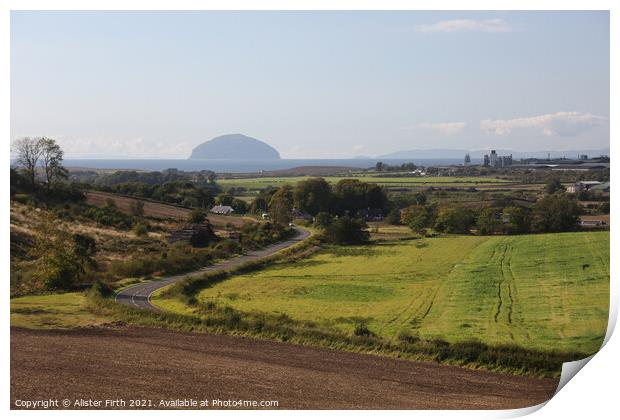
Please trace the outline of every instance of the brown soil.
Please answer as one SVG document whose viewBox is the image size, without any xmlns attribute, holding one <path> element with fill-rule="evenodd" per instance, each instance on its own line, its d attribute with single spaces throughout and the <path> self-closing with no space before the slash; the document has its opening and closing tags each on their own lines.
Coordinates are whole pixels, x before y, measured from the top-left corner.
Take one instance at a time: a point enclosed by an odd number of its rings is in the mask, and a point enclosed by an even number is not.
<svg viewBox="0 0 620 420">
<path fill-rule="evenodd" d="M 66 399 L 151 399 L 152 408 L 161 408 L 160 400 L 193 398 L 197 400 L 277 400 L 280 409 L 501 409 L 531 406 L 549 399 L 556 389 L 558 380 L 515 376 L 428 363 L 423 363 L 238 337 L 169 331 L 159 329 L 115 326 L 108 328 L 55 331 L 11 329 L 11 406 L 16 409 L 15 400 Z"/>
<path fill-rule="evenodd" d="M 108 199 L 113 199 L 120 211 L 131 215 L 132 205 L 135 201 L 144 201 L 144 215 L 148 217 L 170 219 L 186 220 L 191 210 L 189 208 L 148 200 L 141 200 L 133 198 L 109 193 L 94 191 L 90 191 L 86 193 L 88 204 L 99 206 L 105 205 Z M 225 226 L 228 222 L 238 227 L 251 219 L 234 216 L 226 216 L 213 214 L 209 214 L 208 217 L 211 223 L 217 226 Z"/>
</svg>

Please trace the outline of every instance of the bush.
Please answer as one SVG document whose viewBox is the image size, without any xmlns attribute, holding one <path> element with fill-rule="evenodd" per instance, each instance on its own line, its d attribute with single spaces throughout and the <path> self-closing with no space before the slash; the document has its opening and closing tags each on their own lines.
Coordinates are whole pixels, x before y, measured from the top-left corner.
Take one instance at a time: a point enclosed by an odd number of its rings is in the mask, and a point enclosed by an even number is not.
<svg viewBox="0 0 620 420">
<path fill-rule="evenodd" d="M 400 209 L 393 209 L 387 214 L 385 218 L 385 222 L 391 225 L 401 225 L 401 213 Z"/>
<path fill-rule="evenodd" d="M 454 233 L 468 233 L 470 229 L 475 223 L 475 213 L 470 209 L 458 207 L 446 207 L 440 209 L 435 222 L 435 229 L 441 232 Z"/>
<path fill-rule="evenodd" d="M 115 227 L 120 229 L 127 230 L 133 226 L 134 222 L 134 218 L 120 212 L 115 205 L 107 205 L 103 207 L 88 206 L 81 212 L 85 217 L 89 218 L 102 225 Z M 75 209 L 79 211 L 81 209 Z"/>
<path fill-rule="evenodd" d="M 369 337 L 374 336 L 374 335 L 364 323 L 360 323 L 355 326 L 354 333 L 354 335 L 357 336 Z"/>
<path fill-rule="evenodd" d="M 218 255 L 220 254 L 229 256 L 231 255 L 238 254 L 241 250 L 241 246 L 236 241 L 229 239 L 224 239 L 216 244 L 214 248 Z"/>
<path fill-rule="evenodd" d="M 248 209 L 248 204 L 244 201 L 240 199 L 235 198 L 232 203 L 232 206 L 236 214 L 243 214 L 247 213 Z"/>
<path fill-rule="evenodd" d="M 204 222 L 207 220 L 207 216 L 206 212 L 202 209 L 197 208 L 192 210 L 188 216 L 188 222 L 190 223 L 199 224 Z"/>
<path fill-rule="evenodd" d="M 432 212 L 427 207 L 423 205 L 416 204 L 408 207 L 404 209 L 400 215 L 401 217 L 401 221 L 415 232 L 420 232 L 424 229 L 428 227 L 432 224 Z"/>
<path fill-rule="evenodd" d="M 344 216 L 334 221 L 324 230 L 323 237 L 325 241 L 335 244 L 359 244 L 368 241 L 370 235 L 368 231 L 366 222 L 360 219 L 355 219 L 348 216 Z"/>
<path fill-rule="evenodd" d="M 213 259 L 213 251 L 209 249 L 202 250 L 193 248 L 187 244 L 184 246 L 175 246 L 168 252 L 166 258 L 159 258 L 159 256 L 147 257 L 123 261 L 115 261 L 110 264 L 110 272 L 114 275 L 120 277 L 140 277 L 157 273 L 168 274 L 166 275 L 176 274 L 204 267 L 211 263 Z"/>
<path fill-rule="evenodd" d="M 192 246 L 198 248 L 205 247 L 218 239 L 210 223 L 208 222 L 194 225 L 194 231 L 189 241 Z"/>
<path fill-rule="evenodd" d="M 419 342 L 420 340 L 419 336 L 415 335 L 416 336 L 412 335 L 407 331 L 400 331 L 398 335 L 398 340 L 399 340 L 406 343 L 411 344 Z"/>
<path fill-rule="evenodd" d="M 314 225 L 315 227 L 320 229 L 324 229 L 328 227 L 332 222 L 333 221 L 333 217 L 330 213 L 324 212 L 320 212 L 315 216 Z"/>
<path fill-rule="evenodd" d="M 571 231 L 576 229 L 578 225 L 581 208 L 575 199 L 561 193 L 547 196 L 540 199 L 534 204 L 532 212 L 532 223 L 535 230 L 539 232 L 554 232 Z"/>
<path fill-rule="evenodd" d="M 108 285 L 108 284 L 104 282 L 99 280 L 94 283 L 91 289 L 91 293 L 95 293 L 99 296 L 104 297 L 108 297 L 113 296 L 114 292 L 113 288 Z"/>
<path fill-rule="evenodd" d="M 31 197 L 29 194 L 25 194 L 20 193 L 13 195 L 13 199 L 18 202 L 24 204 L 29 204 L 32 200 L 31 201 Z"/>
<path fill-rule="evenodd" d="M 135 235 L 140 237 L 147 236 L 148 234 L 148 229 L 146 225 L 140 222 L 135 222 L 132 229 Z"/>
<path fill-rule="evenodd" d="M 240 243 L 243 248 L 252 249 L 258 248 L 290 237 L 294 232 L 294 230 L 287 227 L 283 227 L 270 223 L 246 223 L 241 227 L 240 236 Z"/>
</svg>

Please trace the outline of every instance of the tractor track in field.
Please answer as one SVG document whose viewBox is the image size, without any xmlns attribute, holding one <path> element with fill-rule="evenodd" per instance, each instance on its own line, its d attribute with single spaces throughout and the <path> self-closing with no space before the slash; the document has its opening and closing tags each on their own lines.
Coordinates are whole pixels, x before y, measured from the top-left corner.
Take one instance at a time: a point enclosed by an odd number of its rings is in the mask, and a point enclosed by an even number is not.
<svg viewBox="0 0 620 420">
<path fill-rule="evenodd" d="M 497 295 L 498 303 L 496 312 L 494 316 L 494 320 L 497 324 L 503 306 L 506 306 L 508 324 L 512 324 L 513 308 L 514 302 L 512 290 L 512 286 L 514 283 L 514 274 L 513 276 L 510 260 L 511 258 L 512 248 L 510 244 L 504 243 L 502 246 L 502 250 L 498 260 L 498 264 L 500 272 L 500 279 L 498 280 L 497 291 Z M 505 304 L 502 295 L 502 288 L 505 284 L 507 288 L 508 301 Z"/>
</svg>

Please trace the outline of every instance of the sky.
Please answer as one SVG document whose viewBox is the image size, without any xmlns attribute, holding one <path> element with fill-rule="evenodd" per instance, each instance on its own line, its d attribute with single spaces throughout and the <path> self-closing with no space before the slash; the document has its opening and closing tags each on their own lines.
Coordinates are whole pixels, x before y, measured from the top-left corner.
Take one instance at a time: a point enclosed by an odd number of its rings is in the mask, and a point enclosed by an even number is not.
<svg viewBox="0 0 620 420">
<path fill-rule="evenodd" d="M 58 140 L 69 158 L 186 158 L 194 146 L 222 134 L 241 133 L 263 140 L 278 149 L 283 158 L 344 158 L 385 154 L 400 150 L 448 148 L 475 150 L 495 148 L 522 151 L 595 149 L 610 147 L 609 12 L 418 12 L 249 12 L 144 12 L 15 11 L 11 13 L 11 139 L 44 135 Z"/>
</svg>

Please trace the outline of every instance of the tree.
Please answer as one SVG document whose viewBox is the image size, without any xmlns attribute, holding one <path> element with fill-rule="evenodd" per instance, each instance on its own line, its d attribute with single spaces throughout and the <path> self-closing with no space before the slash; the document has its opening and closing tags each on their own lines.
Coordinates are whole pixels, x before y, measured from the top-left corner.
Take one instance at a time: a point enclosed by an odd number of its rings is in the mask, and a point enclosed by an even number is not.
<svg viewBox="0 0 620 420">
<path fill-rule="evenodd" d="M 337 244 L 357 244 L 366 242 L 369 238 L 370 234 L 367 230 L 367 223 L 361 219 L 355 219 L 348 216 L 343 216 L 330 223 L 325 229 L 323 235 L 324 238 L 327 242 Z"/>
<path fill-rule="evenodd" d="M 385 190 L 377 184 L 367 183 L 362 182 L 357 179 L 343 179 L 336 184 L 334 188 L 334 210 L 339 214 L 354 214 L 361 210 L 376 209 L 384 211 L 388 209 L 388 199 Z"/>
<path fill-rule="evenodd" d="M 135 222 L 132 228 L 135 235 L 139 237 L 147 236 L 148 234 L 148 229 L 146 225 L 140 222 Z"/>
<path fill-rule="evenodd" d="M 415 232 L 421 232 L 430 225 L 430 215 L 429 211 L 425 206 L 416 204 L 408 207 L 403 210 L 401 214 L 401 222 L 406 225 L 410 228 Z"/>
<path fill-rule="evenodd" d="M 292 221 L 292 211 L 294 203 L 293 194 L 293 188 L 289 185 L 284 185 L 273 194 L 269 203 L 269 212 L 271 219 L 276 226 L 281 227 L 287 226 Z"/>
<path fill-rule="evenodd" d="M 130 206 L 132 215 L 138 217 L 142 217 L 144 214 L 144 205 L 145 205 L 144 201 L 138 200 L 133 200 Z"/>
<path fill-rule="evenodd" d="M 331 223 L 333 219 L 332 215 L 330 213 L 324 212 L 320 212 L 315 216 L 314 225 L 314 226 L 320 229 L 324 229 L 328 227 Z"/>
<path fill-rule="evenodd" d="M 206 212 L 202 209 L 198 208 L 196 208 L 192 210 L 188 216 L 188 222 L 191 223 L 198 224 L 203 223 L 207 220 L 207 216 Z"/>
<path fill-rule="evenodd" d="M 495 233 L 500 224 L 499 213 L 499 209 L 491 207 L 487 207 L 482 209 L 479 214 L 477 218 L 477 224 L 481 234 L 486 235 Z"/>
<path fill-rule="evenodd" d="M 55 140 L 43 137 L 38 140 L 40 145 L 41 153 L 41 159 L 44 171 L 46 184 L 48 191 L 50 190 L 54 181 L 67 178 L 67 171 L 62 164 L 64 152 L 62 150 Z"/>
<path fill-rule="evenodd" d="M 454 233 L 468 233 L 470 228 L 475 224 L 475 213 L 470 209 L 458 207 L 444 207 L 439 210 L 435 223 L 435 229 L 441 232 Z"/>
<path fill-rule="evenodd" d="M 521 207 L 512 206 L 504 208 L 502 215 L 502 219 L 506 221 L 506 227 L 507 233 L 514 234 L 523 234 L 529 232 L 531 225 L 531 218 L 529 210 L 525 208 Z"/>
<path fill-rule="evenodd" d="M 217 195 L 216 199 L 216 203 L 220 205 L 227 206 L 232 206 L 232 204 L 234 199 L 233 195 L 232 195 L 228 193 L 222 193 Z"/>
<path fill-rule="evenodd" d="M 535 230 L 541 232 L 552 232 L 571 231 L 577 228 L 582 209 L 574 198 L 570 198 L 565 194 L 553 194 L 540 199 L 534 204 L 532 212 L 532 223 Z"/>
<path fill-rule="evenodd" d="M 248 210 L 248 206 L 246 202 L 240 199 L 235 198 L 232 203 L 232 206 L 234 210 L 237 214 L 245 214 Z"/>
<path fill-rule="evenodd" d="M 415 196 L 415 200 L 417 204 L 421 205 L 425 205 L 427 202 L 427 197 L 425 193 L 423 192 L 418 192 Z"/>
<path fill-rule="evenodd" d="M 400 209 L 396 208 L 394 209 L 393 209 L 387 214 L 385 218 L 385 222 L 392 225 L 401 225 L 401 213 Z"/>
<path fill-rule="evenodd" d="M 332 199 L 332 193 L 330 184 L 322 178 L 311 178 L 300 182 L 299 181 L 293 192 L 294 202 L 296 207 L 314 216 L 315 215 L 320 212 L 325 212 L 330 210 Z"/>
<path fill-rule="evenodd" d="M 77 233 L 73 235 L 74 247 L 76 255 L 84 258 L 88 258 L 94 255 L 97 251 L 96 242 L 94 238 L 85 234 Z"/>
<path fill-rule="evenodd" d="M 565 190 L 564 186 L 561 183 L 560 179 L 558 178 L 551 178 L 547 183 L 545 189 L 548 194 L 553 194 L 557 192 L 561 192 Z"/>
<path fill-rule="evenodd" d="M 42 150 L 40 140 L 36 138 L 24 137 L 14 142 L 12 146 L 12 150 L 15 155 L 15 162 L 21 169 L 25 176 L 29 181 L 31 187 L 34 188 L 36 184 L 36 170 L 40 157 L 41 159 Z"/>
<path fill-rule="evenodd" d="M 189 241 L 193 247 L 203 247 L 207 246 L 212 242 L 218 238 L 216 236 L 212 226 L 207 220 L 206 222 L 198 225 L 194 227 L 194 231 Z"/>
<path fill-rule="evenodd" d="M 31 255 L 37 259 L 34 277 L 50 290 L 69 290 L 76 286 L 84 272 L 84 268 L 87 264 L 92 265 L 91 257 L 96 250 L 94 240 L 83 235 L 73 235 L 51 215 L 45 218 L 42 224 L 38 226 L 35 238 L 35 245 L 31 251 Z"/>
<path fill-rule="evenodd" d="M 382 172 L 385 168 L 385 167 L 384 163 L 379 161 L 380 162 L 377 162 L 375 166 L 375 170 L 378 172 Z"/>
<path fill-rule="evenodd" d="M 259 214 L 264 213 L 268 211 L 268 201 L 263 197 L 259 195 L 252 202 L 249 209 L 251 213 L 255 214 Z"/>
</svg>

